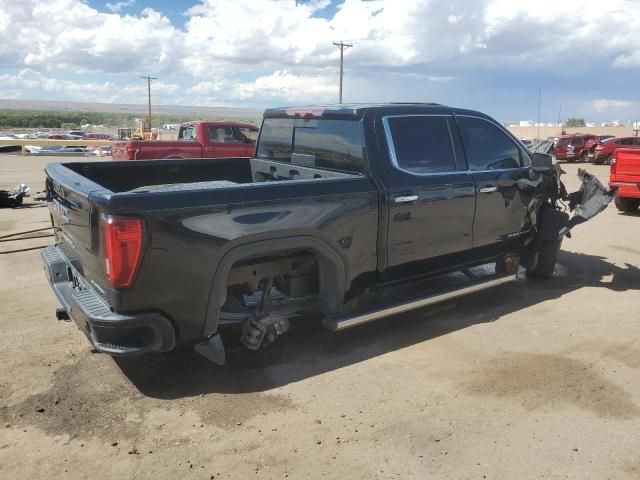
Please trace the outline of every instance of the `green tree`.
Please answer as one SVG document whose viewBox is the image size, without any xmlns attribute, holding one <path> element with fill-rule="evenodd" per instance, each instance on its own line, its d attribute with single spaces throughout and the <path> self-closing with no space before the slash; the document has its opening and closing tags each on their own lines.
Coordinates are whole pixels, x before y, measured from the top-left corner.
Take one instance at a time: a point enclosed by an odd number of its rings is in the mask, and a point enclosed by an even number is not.
<svg viewBox="0 0 640 480">
<path fill-rule="evenodd" d="M 69 130 L 77 128 L 77 125 L 74 123 L 69 122 L 65 122 L 60 124 L 60 128 L 64 130 Z"/>
<path fill-rule="evenodd" d="M 566 128 L 567 127 L 585 127 L 586 125 L 585 120 L 582 118 L 569 118 L 565 123 Z"/>
</svg>

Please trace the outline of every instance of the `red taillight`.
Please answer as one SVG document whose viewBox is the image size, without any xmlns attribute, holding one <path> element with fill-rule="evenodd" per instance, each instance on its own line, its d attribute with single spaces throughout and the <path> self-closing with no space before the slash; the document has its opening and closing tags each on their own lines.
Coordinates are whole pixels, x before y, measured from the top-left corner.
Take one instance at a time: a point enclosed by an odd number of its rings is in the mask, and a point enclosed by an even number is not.
<svg viewBox="0 0 640 480">
<path fill-rule="evenodd" d="M 130 160 L 134 160 L 135 154 L 135 152 L 133 148 L 127 147 L 126 149 L 127 159 Z"/>
<path fill-rule="evenodd" d="M 610 173 L 611 175 L 615 175 L 616 174 L 617 162 L 617 155 L 615 151 L 614 152 L 612 155 L 612 157 L 610 165 Z"/>
<path fill-rule="evenodd" d="M 125 288 L 132 284 L 140 260 L 143 243 L 143 228 L 141 219 L 112 216 L 102 216 L 105 261 L 107 278 L 113 288 Z"/>
</svg>

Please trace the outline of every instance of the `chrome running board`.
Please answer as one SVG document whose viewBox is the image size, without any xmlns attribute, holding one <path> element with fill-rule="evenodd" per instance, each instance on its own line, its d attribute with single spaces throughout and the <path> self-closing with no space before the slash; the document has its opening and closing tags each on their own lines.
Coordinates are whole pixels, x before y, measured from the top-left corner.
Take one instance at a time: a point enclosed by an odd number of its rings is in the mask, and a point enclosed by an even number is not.
<svg viewBox="0 0 640 480">
<path fill-rule="evenodd" d="M 516 275 L 511 274 L 499 277 L 491 276 L 490 280 L 477 281 L 461 288 L 449 290 L 444 292 L 431 295 L 414 301 L 375 311 L 355 316 L 330 317 L 323 320 L 323 325 L 330 330 L 337 331 L 357 326 L 365 323 L 383 318 L 441 302 L 500 285 L 516 280 Z"/>
</svg>

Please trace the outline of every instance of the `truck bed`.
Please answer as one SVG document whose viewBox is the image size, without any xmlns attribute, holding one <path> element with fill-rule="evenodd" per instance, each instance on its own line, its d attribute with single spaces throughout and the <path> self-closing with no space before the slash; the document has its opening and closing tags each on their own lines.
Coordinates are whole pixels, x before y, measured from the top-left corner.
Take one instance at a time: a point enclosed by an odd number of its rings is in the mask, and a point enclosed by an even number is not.
<svg viewBox="0 0 640 480">
<path fill-rule="evenodd" d="M 235 158 L 215 159 L 167 160 L 139 162 L 127 162 L 71 163 L 63 166 L 77 173 L 98 185 L 114 193 L 129 192 L 141 193 L 151 191 L 155 192 L 215 188 L 230 188 L 236 185 L 279 181 L 303 181 L 355 177 L 359 175 L 297 165 L 261 159 Z"/>
</svg>

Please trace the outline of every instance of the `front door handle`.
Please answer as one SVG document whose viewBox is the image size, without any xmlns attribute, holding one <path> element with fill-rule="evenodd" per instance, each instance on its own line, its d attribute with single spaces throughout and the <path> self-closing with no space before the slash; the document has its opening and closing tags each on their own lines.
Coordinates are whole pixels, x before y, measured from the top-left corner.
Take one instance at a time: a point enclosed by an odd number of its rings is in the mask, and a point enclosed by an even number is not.
<svg viewBox="0 0 640 480">
<path fill-rule="evenodd" d="M 497 191 L 497 187 L 495 186 L 487 186 L 479 189 L 479 192 L 482 193 L 489 193 Z"/>
<path fill-rule="evenodd" d="M 394 197 L 394 202 L 397 203 L 409 203 L 418 200 L 419 196 L 414 194 L 412 195 L 408 195 L 398 196 Z"/>
</svg>

